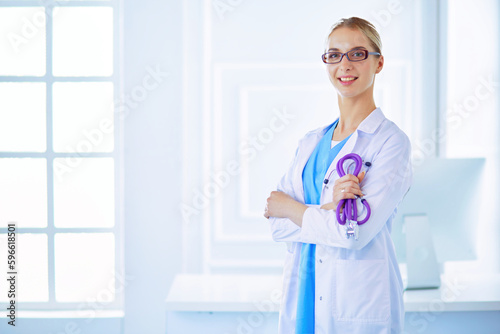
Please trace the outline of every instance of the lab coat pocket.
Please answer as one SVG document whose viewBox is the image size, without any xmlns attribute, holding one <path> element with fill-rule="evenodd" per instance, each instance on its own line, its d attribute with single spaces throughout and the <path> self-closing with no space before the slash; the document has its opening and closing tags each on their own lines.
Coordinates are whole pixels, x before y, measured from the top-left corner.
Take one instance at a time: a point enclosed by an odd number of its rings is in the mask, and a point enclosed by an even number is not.
<svg viewBox="0 0 500 334">
<path fill-rule="evenodd" d="M 362 322 L 380 322 L 387 321 L 390 315 L 390 299 L 388 265 L 386 260 L 381 259 L 379 260 L 337 260 L 336 265 L 336 287 L 333 291 L 333 305 L 334 318 L 339 321 Z"/>
</svg>

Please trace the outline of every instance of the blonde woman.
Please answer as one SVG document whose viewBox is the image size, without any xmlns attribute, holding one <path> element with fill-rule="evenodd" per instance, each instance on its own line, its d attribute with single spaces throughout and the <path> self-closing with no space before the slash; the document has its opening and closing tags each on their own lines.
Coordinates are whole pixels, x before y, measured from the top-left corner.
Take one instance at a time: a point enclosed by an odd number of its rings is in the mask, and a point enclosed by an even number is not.
<svg viewBox="0 0 500 334">
<path fill-rule="evenodd" d="M 287 242 L 288 248 L 284 271 L 283 297 L 280 311 L 279 334 L 337 333 L 355 334 L 384 333 L 401 333 L 404 322 L 403 287 L 391 235 L 392 221 L 397 207 L 410 187 L 411 182 L 410 143 L 408 137 L 392 122 L 386 119 L 381 109 L 376 106 L 373 95 L 375 77 L 383 69 L 384 63 L 379 35 L 371 23 L 360 18 L 353 17 L 336 22 L 327 38 L 327 47 L 322 57 L 330 80 L 337 93 L 340 114 L 333 123 L 310 132 L 300 141 L 292 164 L 268 199 L 264 216 L 269 218 L 273 240 Z M 357 154 L 362 160 L 337 164 L 339 160 L 351 153 Z M 345 216 L 356 209 L 361 219 Z M 352 166 L 357 164 L 359 172 L 354 174 Z M 346 210 L 348 198 L 354 204 Z M 345 175 L 339 170 L 345 168 Z M 362 224 L 363 217 L 368 219 Z"/>
</svg>

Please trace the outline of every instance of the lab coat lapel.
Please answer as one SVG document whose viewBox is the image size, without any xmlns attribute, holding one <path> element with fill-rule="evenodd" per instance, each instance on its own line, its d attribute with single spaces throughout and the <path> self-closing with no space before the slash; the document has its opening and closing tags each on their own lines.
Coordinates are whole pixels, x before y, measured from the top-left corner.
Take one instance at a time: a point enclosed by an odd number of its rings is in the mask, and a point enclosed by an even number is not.
<svg viewBox="0 0 500 334">
<path fill-rule="evenodd" d="M 319 142 L 326 132 L 327 126 L 310 133 L 310 138 L 302 141 L 299 148 L 301 151 L 299 161 L 297 161 L 294 176 L 294 192 L 297 198 L 295 199 L 304 204 L 304 195 L 302 179 L 302 172 L 310 156 Z M 326 175 L 333 175 L 332 170 L 336 169 L 337 162 L 340 158 L 349 153 L 353 152 L 355 146 L 359 137 L 359 130 L 368 133 L 373 133 L 385 119 L 385 117 L 380 108 L 376 108 L 359 126 L 357 130 L 351 136 L 337 155 L 328 169 Z M 324 191 L 325 184 L 323 184 L 323 189 Z"/>
<path fill-rule="evenodd" d="M 338 160 L 347 154 L 352 153 L 359 137 L 359 132 L 374 133 L 375 131 L 385 119 L 385 117 L 380 108 L 377 108 L 369 114 L 361 123 L 351 136 L 337 155 L 328 169 L 326 175 L 333 175 L 338 173 L 331 173 L 336 167 Z M 335 176 L 332 180 L 333 181 L 337 180 Z M 325 184 L 323 184 L 323 189 L 324 191 Z"/>
<path fill-rule="evenodd" d="M 333 172 L 334 168 L 335 170 L 337 165 L 338 160 L 347 154 L 352 152 L 354 148 L 358 138 L 358 131 L 356 130 L 348 140 L 339 152 L 335 158 L 332 162 L 327 171 L 326 175 L 330 175 L 334 176 L 337 172 L 338 171 Z M 337 178 L 335 177 L 330 180 L 333 181 Z M 323 184 L 323 189 L 324 191 L 325 184 Z"/>
</svg>

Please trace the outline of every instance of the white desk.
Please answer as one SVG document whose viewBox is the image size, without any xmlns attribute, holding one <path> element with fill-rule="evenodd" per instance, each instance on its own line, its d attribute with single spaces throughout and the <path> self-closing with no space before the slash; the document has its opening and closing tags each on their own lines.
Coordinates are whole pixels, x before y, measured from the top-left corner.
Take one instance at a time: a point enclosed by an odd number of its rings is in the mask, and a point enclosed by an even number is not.
<svg viewBox="0 0 500 334">
<path fill-rule="evenodd" d="M 258 303 L 274 304 L 269 312 L 278 312 L 281 293 L 282 277 L 274 275 L 198 275 L 183 274 L 177 275 L 170 289 L 166 302 L 167 311 L 191 311 L 224 312 L 251 312 L 256 311 Z"/>
<path fill-rule="evenodd" d="M 181 274 L 176 277 L 170 289 L 166 302 L 167 311 L 230 312 L 278 312 L 281 293 L 282 276 L 269 275 L 199 275 Z M 443 275 L 441 289 L 418 290 L 406 291 L 404 296 L 405 308 L 406 312 L 437 312 L 460 311 L 500 311 L 500 273 L 489 276 L 462 275 L 455 277 Z"/>
<path fill-rule="evenodd" d="M 500 274 L 497 274 L 488 276 L 468 275 L 453 276 L 441 275 L 441 287 L 438 289 L 433 289 L 413 290 L 405 291 L 404 298 L 406 312 L 416 312 L 431 311 L 435 312 L 460 311 L 496 311 L 500 310 Z"/>
</svg>

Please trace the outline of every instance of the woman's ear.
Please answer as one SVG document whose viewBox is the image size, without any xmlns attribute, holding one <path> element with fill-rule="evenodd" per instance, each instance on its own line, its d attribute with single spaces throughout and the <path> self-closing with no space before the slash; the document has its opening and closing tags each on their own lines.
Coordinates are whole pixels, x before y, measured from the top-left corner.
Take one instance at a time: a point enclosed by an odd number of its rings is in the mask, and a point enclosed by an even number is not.
<svg viewBox="0 0 500 334">
<path fill-rule="evenodd" d="M 382 55 L 380 56 L 379 56 L 376 72 L 374 73 L 378 74 L 382 69 L 384 64 L 384 56 Z"/>
</svg>

